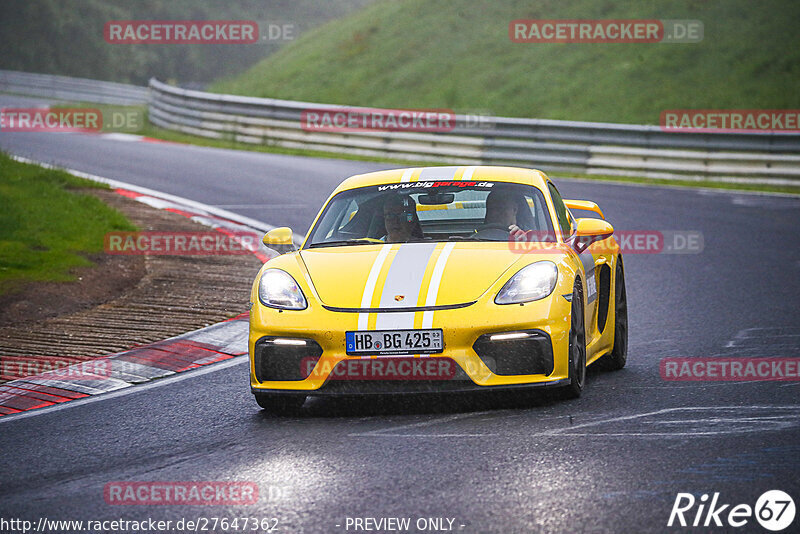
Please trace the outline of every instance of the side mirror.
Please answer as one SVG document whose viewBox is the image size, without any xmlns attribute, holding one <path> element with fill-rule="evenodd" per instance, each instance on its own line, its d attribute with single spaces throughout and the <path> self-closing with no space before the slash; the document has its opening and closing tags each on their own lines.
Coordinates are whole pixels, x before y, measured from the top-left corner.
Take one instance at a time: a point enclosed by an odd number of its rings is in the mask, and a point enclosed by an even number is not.
<svg viewBox="0 0 800 534">
<path fill-rule="evenodd" d="M 576 235 L 579 237 L 597 237 L 603 239 L 612 235 L 614 231 L 613 226 L 604 220 L 589 218 L 576 219 Z"/>
<path fill-rule="evenodd" d="M 262 240 L 263 244 L 281 254 L 297 250 L 293 242 L 293 234 L 291 229 L 287 227 L 278 227 L 266 233 Z"/>
<path fill-rule="evenodd" d="M 576 250 L 580 253 L 596 241 L 600 241 L 613 235 L 614 230 L 612 226 L 604 220 L 589 218 L 576 219 L 576 229 L 574 242 L 573 244 Z"/>
<path fill-rule="evenodd" d="M 293 245 L 293 234 L 291 229 L 287 227 L 278 227 L 266 233 L 262 241 L 266 246 L 279 245 Z"/>
</svg>

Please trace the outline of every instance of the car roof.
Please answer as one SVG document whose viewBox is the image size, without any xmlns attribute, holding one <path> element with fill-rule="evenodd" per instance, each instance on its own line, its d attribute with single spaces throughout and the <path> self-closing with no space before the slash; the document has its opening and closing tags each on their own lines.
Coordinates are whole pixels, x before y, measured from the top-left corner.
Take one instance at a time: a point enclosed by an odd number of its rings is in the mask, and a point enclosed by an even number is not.
<svg viewBox="0 0 800 534">
<path fill-rule="evenodd" d="M 351 189 L 368 186 L 406 182 L 429 181 L 462 181 L 464 176 L 468 177 L 469 181 L 482 181 L 514 183 L 534 186 L 545 191 L 548 178 L 541 170 L 514 167 L 494 166 L 435 166 L 431 167 L 401 168 L 355 175 L 343 181 L 335 190 L 334 194 Z"/>
</svg>

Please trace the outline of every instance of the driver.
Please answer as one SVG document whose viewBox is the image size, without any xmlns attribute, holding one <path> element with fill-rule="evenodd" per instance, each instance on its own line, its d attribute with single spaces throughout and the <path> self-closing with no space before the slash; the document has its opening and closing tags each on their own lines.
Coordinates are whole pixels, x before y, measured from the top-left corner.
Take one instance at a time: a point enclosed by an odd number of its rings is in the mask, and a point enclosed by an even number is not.
<svg viewBox="0 0 800 534">
<path fill-rule="evenodd" d="M 486 211 L 484 221 L 483 229 L 488 229 L 489 226 L 500 229 L 509 233 L 512 238 L 525 232 L 517 225 L 517 215 L 519 207 L 519 200 L 517 195 L 510 191 L 494 190 L 486 197 Z"/>
<path fill-rule="evenodd" d="M 410 196 L 400 195 L 396 196 L 394 195 L 387 198 L 383 206 L 384 221 L 387 233 L 385 240 L 388 243 L 400 243 L 412 241 L 422 240 L 423 236 L 416 209 L 416 203 Z"/>
</svg>

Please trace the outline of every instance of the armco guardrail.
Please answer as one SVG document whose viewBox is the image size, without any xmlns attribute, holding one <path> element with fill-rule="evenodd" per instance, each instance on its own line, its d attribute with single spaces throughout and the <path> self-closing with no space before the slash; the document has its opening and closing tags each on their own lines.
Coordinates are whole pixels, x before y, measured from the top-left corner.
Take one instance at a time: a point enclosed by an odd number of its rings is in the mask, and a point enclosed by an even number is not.
<svg viewBox="0 0 800 534">
<path fill-rule="evenodd" d="M 454 130 L 442 133 L 369 131 L 349 132 L 313 132 L 302 129 L 301 115 L 304 110 L 346 109 L 342 106 L 217 94 L 175 88 L 152 78 L 148 88 L 86 79 L 8 71 L 0 71 L 0 91 L 67 100 L 127 105 L 149 103 L 149 117 L 152 123 L 165 128 L 210 138 L 229 139 L 247 143 L 400 159 L 466 163 L 507 164 L 536 167 L 546 170 L 564 170 L 595 174 L 626 175 L 674 179 L 698 179 L 783 185 L 800 183 L 800 135 L 792 133 L 682 133 L 666 132 L 655 126 L 459 115 Z"/>
<path fill-rule="evenodd" d="M 547 170 L 568 170 L 594 174 L 629 175 L 674 179 L 705 179 L 749 183 L 800 184 L 800 135 L 787 133 L 671 133 L 654 126 L 457 115 L 455 129 L 446 133 L 369 131 L 347 132 L 320 132 L 303 130 L 300 115 L 305 110 L 338 110 L 342 106 L 217 94 L 180 89 L 151 78 L 150 121 L 161 127 L 210 138 L 227 139 L 248 143 L 400 159 L 535 166 Z"/>
<path fill-rule="evenodd" d="M 139 105 L 146 104 L 148 99 L 148 88 L 118 83 L 79 78 L 11 71 L 0 70 L 0 92 L 4 92 L 77 102 L 85 102 L 121 105 Z"/>
</svg>

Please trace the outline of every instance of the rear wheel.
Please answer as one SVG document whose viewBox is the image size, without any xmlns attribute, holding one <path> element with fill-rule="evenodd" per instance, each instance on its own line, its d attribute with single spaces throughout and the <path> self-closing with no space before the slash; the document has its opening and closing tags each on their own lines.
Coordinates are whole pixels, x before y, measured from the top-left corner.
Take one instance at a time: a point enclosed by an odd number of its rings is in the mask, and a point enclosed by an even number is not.
<svg viewBox="0 0 800 534">
<path fill-rule="evenodd" d="M 300 395 L 282 394 L 278 395 L 274 394 L 256 393 L 255 396 L 256 401 L 262 409 L 275 413 L 291 413 L 299 411 L 306 399 L 306 395 Z"/>
<path fill-rule="evenodd" d="M 615 302 L 614 344 L 611 352 L 602 357 L 597 363 L 605 370 L 618 370 L 623 368 L 626 364 L 627 356 L 628 330 L 627 302 L 624 275 L 624 271 L 621 256 L 617 263 L 615 279 Z"/>
<path fill-rule="evenodd" d="M 584 387 L 586 376 L 586 351 L 585 338 L 584 315 L 582 296 L 582 289 L 580 284 L 577 280 L 572 294 L 571 323 L 569 334 L 569 385 L 563 388 L 564 398 L 576 398 L 580 397 Z"/>
</svg>

